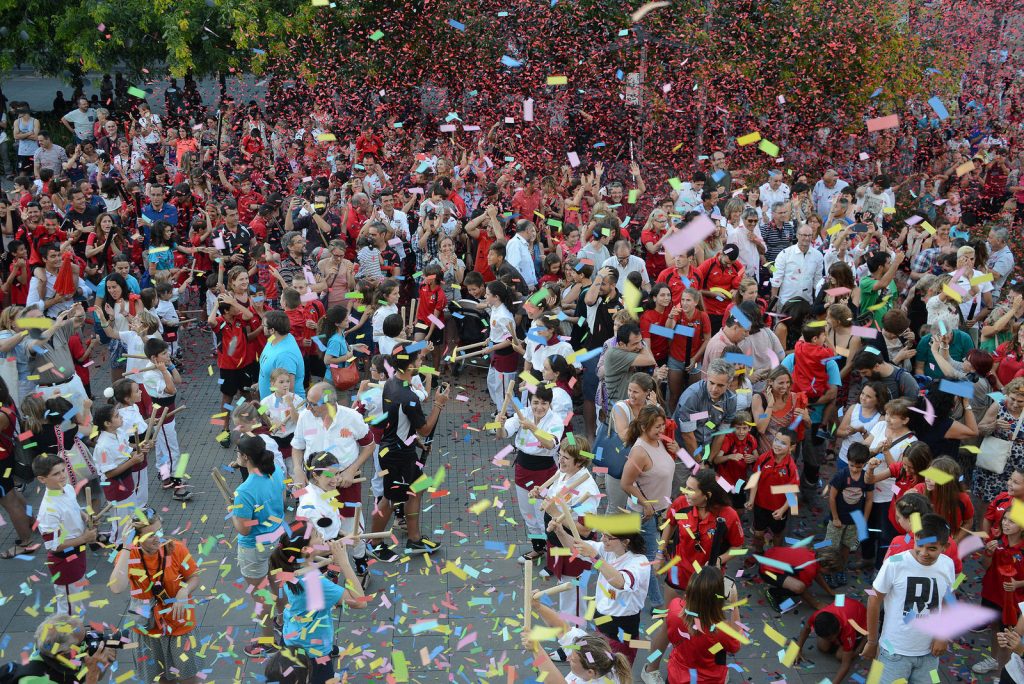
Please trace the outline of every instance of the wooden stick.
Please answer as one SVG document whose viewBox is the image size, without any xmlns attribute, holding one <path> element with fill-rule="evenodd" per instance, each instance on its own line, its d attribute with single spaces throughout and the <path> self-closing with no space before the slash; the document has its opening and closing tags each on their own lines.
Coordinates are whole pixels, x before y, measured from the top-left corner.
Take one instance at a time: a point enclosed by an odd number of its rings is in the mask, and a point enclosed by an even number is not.
<svg viewBox="0 0 1024 684">
<path fill-rule="evenodd" d="M 529 632 L 532 626 L 532 600 L 533 596 L 532 585 L 532 568 L 533 562 L 529 559 L 524 565 L 524 632 Z"/>
<path fill-rule="evenodd" d="M 403 325 L 403 328 L 408 326 L 407 309 L 404 305 L 400 307 L 400 313 Z"/>
<path fill-rule="evenodd" d="M 504 420 L 507 414 L 507 407 L 511 400 L 512 395 L 514 391 L 515 384 L 514 379 L 509 385 L 506 391 L 503 403 L 498 415 L 500 419 Z"/>
<path fill-rule="evenodd" d="M 150 366 L 132 371 L 125 372 L 127 374 L 139 374 L 158 369 L 155 365 L 150 365 Z"/>
<path fill-rule="evenodd" d="M 565 518 L 565 522 L 573 537 L 574 541 L 578 542 L 582 542 L 576 523 L 571 510 L 568 505 L 564 500 L 559 499 L 559 505 Z"/>
<path fill-rule="evenodd" d="M 589 472 L 584 469 L 572 480 L 563 486 L 558 495 L 560 497 L 566 494 L 570 494 L 589 477 Z"/>
<path fill-rule="evenodd" d="M 90 487 L 86 486 L 85 489 L 86 506 L 85 508 L 87 515 L 91 517 L 93 512 L 92 492 Z"/>
<path fill-rule="evenodd" d="M 533 599 L 539 599 L 540 597 L 559 594 L 572 589 L 575 585 L 571 582 L 563 582 L 563 583 L 541 590 L 535 591 L 533 594 Z"/>
<path fill-rule="evenodd" d="M 460 345 L 459 348 L 460 350 L 464 351 L 472 349 L 476 349 L 488 345 L 491 341 L 488 339 L 483 340 L 483 341 L 466 345 Z"/>
<path fill-rule="evenodd" d="M 172 411 L 167 412 L 160 420 L 161 425 L 172 421 L 174 416 L 188 408 L 184 405 L 181 406 L 177 407 Z"/>
<path fill-rule="evenodd" d="M 146 360 L 150 358 L 144 355 L 130 354 L 125 354 L 123 358 L 129 359 Z M 118 357 L 121 358 L 123 357 Z"/>
<path fill-rule="evenodd" d="M 541 490 L 548 488 L 554 481 L 560 473 L 556 471 L 554 475 L 540 487 Z"/>
<path fill-rule="evenodd" d="M 296 571 L 296 575 L 304 575 L 334 563 L 334 559 L 331 557 L 315 557 L 315 561 L 312 557 L 303 567 Z"/>
<path fill-rule="evenodd" d="M 233 498 L 229 490 L 225 478 L 215 467 L 211 472 L 212 477 L 215 484 L 224 498 L 227 504 L 232 504 Z"/>
<path fill-rule="evenodd" d="M 150 442 L 153 438 L 153 432 L 157 424 L 162 424 L 163 417 L 167 410 L 164 406 L 151 414 L 150 420 L 147 424 L 147 431 L 145 435 L 144 442 Z"/>
</svg>

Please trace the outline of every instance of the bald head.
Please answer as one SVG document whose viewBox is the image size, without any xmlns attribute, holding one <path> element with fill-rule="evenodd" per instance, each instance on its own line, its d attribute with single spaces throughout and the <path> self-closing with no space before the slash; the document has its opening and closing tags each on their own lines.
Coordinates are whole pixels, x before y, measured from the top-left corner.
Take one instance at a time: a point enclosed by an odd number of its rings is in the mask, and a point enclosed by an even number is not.
<svg viewBox="0 0 1024 684">
<path fill-rule="evenodd" d="M 321 381 L 311 386 L 307 393 L 307 403 L 315 413 L 317 407 L 322 408 L 327 404 L 336 402 L 336 390 L 330 383 Z"/>
</svg>

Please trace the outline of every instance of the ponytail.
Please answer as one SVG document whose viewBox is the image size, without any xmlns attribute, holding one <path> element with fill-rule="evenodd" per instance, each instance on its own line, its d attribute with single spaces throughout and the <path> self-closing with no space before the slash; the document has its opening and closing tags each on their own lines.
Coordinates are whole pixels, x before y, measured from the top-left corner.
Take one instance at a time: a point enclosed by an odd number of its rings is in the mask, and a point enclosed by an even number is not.
<svg viewBox="0 0 1024 684">
<path fill-rule="evenodd" d="M 488 283 L 486 287 L 488 292 L 500 300 L 503 305 L 511 311 L 514 305 L 513 297 L 509 288 L 505 283 L 497 280 Z"/>
<path fill-rule="evenodd" d="M 243 436 L 238 442 L 238 451 L 244 455 L 262 474 L 268 476 L 274 474 L 276 469 L 273 453 L 268 450 L 262 437 L 258 436 Z"/>
</svg>

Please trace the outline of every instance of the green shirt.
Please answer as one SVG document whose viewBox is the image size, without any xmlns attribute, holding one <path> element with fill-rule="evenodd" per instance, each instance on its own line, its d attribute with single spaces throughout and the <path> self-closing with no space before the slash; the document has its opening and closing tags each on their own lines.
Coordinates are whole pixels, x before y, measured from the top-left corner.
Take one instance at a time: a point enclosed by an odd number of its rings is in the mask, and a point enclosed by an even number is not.
<svg viewBox="0 0 1024 684">
<path fill-rule="evenodd" d="M 936 363 L 930 347 L 932 336 L 930 333 L 922 338 L 917 347 L 916 361 L 922 361 L 924 365 L 924 373 L 931 378 L 941 379 L 945 377 Z M 954 330 L 949 349 L 950 358 L 955 361 L 963 361 L 970 350 L 974 348 L 973 342 L 969 335 L 960 329 Z"/>
<path fill-rule="evenodd" d="M 871 314 L 877 324 L 881 325 L 883 316 L 891 309 L 897 297 L 898 292 L 895 283 L 891 281 L 885 288 L 874 289 L 878 280 L 868 275 L 860 281 L 859 285 L 861 292 L 860 311 Z M 871 308 L 880 304 L 876 310 Z"/>
</svg>

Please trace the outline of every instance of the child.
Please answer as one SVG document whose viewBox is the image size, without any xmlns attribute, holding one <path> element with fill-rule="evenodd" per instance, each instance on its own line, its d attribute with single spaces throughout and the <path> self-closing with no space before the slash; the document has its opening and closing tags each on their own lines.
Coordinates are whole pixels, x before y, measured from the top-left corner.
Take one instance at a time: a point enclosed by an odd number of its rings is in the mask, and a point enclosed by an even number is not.
<svg viewBox="0 0 1024 684">
<path fill-rule="evenodd" d="M 304 401 L 292 391 L 294 383 L 294 375 L 285 369 L 276 367 L 271 373 L 270 377 L 272 393 L 259 402 L 264 416 L 270 423 L 269 434 L 276 444 L 287 466 L 291 463 L 291 442 L 297 422 L 299 412 Z"/>
<path fill-rule="evenodd" d="M 768 603 L 776 612 L 782 612 L 783 604 L 794 595 L 798 596 L 816 611 L 823 606 L 811 593 L 811 583 L 816 583 L 830 596 L 834 596 L 834 592 L 827 584 L 819 571 L 832 572 L 836 566 L 834 553 L 824 551 L 816 559 L 814 551 L 804 547 L 788 547 L 774 546 L 764 552 L 764 558 L 772 562 L 759 564 L 759 575 L 766 585 L 765 595 Z"/>
<path fill-rule="evenodd" d="M 393 353 L 394 348 L 401 344 L 405 344 L 410 341 L 401 338 L 404 327 L 404 322 L 398 312 L 387 316 L 383 323 L 382 334 L 375 337 L 379 353 L 385 357 Z"/>
<path fill-rule="evenodd" d="M 158 322 L 158 330 L 162 335 L 164 331 L 157 312 L 157 308 L 159 301 L 155 287 L 150 287 L 142 289 L 139 296 L 142 305 L 146 312 L 152 315 Z"/>
<path fill-rule="evenodd" d="M 295 289 L 290 287 L 284 289 L 281 296 L 281 302 L 282 308 L 287 315 L 291 326 L 291 333 L 295 339 L 302 354 L 304 365 L 304 377 L 313 383 L 324 377 L 325 369 L 323 358 L 324 351 L 314 338 L 317 331 L 317 322 L 323 317 L 322 304 L 316 299 L 321 308 L 312 308 L 302 303 L 300 293 Z"/>
<path fill-rule="evenodd" d="M 357 257 L 359 265 L 358 276 L 360 280 L 365 280 L 375 285 L 380 282 L 382 275 L 382 267 L 384 264 L 381 252 L 376 246 L 373 238 L 364 235 L 357 240 Z"/>
<path fill-rule="evenodd" d="M 72 356 L 75 372 L 81 381 L 89 399 L 94 399 L 91 387 L 91 381 L 89 368 L 92 364 L 91 356 L 94 349 L 98 344 L 99 340 L 97 335 L 89 335 L 88 343 L 83 343 L 82 331 L 85 320 L 84 312 L 74 314 L 73 323 L 73 331 L 68 340 L 68 349 Z"/>
<path fill-rule="evenodd" d="M 806 622 L 797 642 L 801 652 L 813 628 L 817 639 L 817 650 L 823 653 L 835 655 L 841 665 L 831 681 L 842 682 L 852 670 L 859 654 L 857 647 L 867 623 L 867 609 L 864 604 L 847 596 L 842 606 L 831 604 L 816 611 Z"/>
<path fill-rule="evenodd" d="M 570 669 L 569 675 L 563 675 L 546 652 L 539 641 L 531 640 L 529 632 L 524 631 L 521 636 L 523 644 L 534 656 L 531 666 L 544 673 L 545 684 L 578 684 L 585 682 L 624 684 L 631 681 L 631 666 L 627 658 L 613 649 L 607 637 L 601 634 L 589 634 L 576 627 L 571 628 L 555 611 L 534 599 L 532 610 L 544 617 L 549 625 L 557 627 L 563 631 L 557 638 L 560 647 L 556 652 L 566 653 L 564 660 L 568 662 Z"/>
<path fill-rule="evenodd" d="M 254 401 L 247 401 L 239 403 L 231 413 L 231 418 L 235 425 L 234 429 L 242 436 L 258 436 L 263 440 L 265 449 L 273 454 L 275 467 L 279 469 L 288 476 L 289 471 L 277 443 L 270 435 L 267 420 L 264 414 L 260 412 L 259 404 Z M 240 468 L 243 481 L 248 475 L 246 470 Z M 240 467 L 236 460 L 230 467 Z"/>
<path fill-rule="evenodd" d="M 912 490 L 925 495 L 929 500 L 936 514 L 949 523 L 951 529 L 956 531 L 951 536 L 958 544 L 970 531 L 974 517 L 974 508 L 970 495 L 962 490 L 960 466 L 950 457 L 942 456 L 931 462 L 931 469 L 935 469 L 947 474 L 949 478 L 946 482 L 942 483 L 927 477 Z"/>
<path fill-rule="evenodd" d="M 552 410 L 561 416 L 563 424 L 568 425 L 571 420 L 573 409 L 572 386 L 575 381 L 575 370 L 561 354 L 553 354 L 544 357 L 542 378 L 553 391 Z"/>
<path fill-rule="evenodd" d="M 354 517 L 342 517 L 339 510 L 343 505 L 336 498 L 338 485 L 342 470 L 336 457 L 328 451 L 313 453 L 306 461 L 307 483 L 301 492 L 296 515 L 297 519 L 306 519 L 310 525 L 314 526 L 324 541 L 330 542 L 357 531 Z M 360 579 L 361 585 L 365 588 L 368 575 L 368 562 L 366 556 L 366 544 L 357 541 L 352 548 L 355 572 Z"/>
<path fill-rule="evenodd" d="M 912 402 L 901 397 L 888 401 L 884 406 L 884 418 L 875 424 L 865 439 L 866 443 L 873 458 L 884 459 L 879 468 L 873 469 L 873 480 L 874 484 L 873 505 L 876 521 L 869 521 L 869 529 L 882 529 L 883 521 L 888 518 L 888 509 L 892 504 L 894 482 L 891 478 L 885 477 L 889 465 L 900 461 L 904 453 L 917 439 L 909 427 Z M 880 569 L 881 565 L 875 546 L 890 536 L 888 532 L 881 534 L 871 531 L 869 539 L 863 547 L 863 560 L 874 558 L 875 567 Z"/>
<path fill-rule="evenodd" d="M 246 363 L 246 351 L 249 344 L 248 333 L 251 328 L 251 321 L 255 315 L 249 308 L 241 305 L 232 297 L 228 300 L 218 302 L 216 310 L 210 316 L 208 321 L 218 340 L 216 361 L 220 377 L 221 406 L 231 404 L 236 396 L 244 394 L 256 379 L 251 376 Z M 225 420 L 224 431 L 215 439 L 224 449 L 230 446 L 230 429 L 229 420 Z"/>
<path fill-rule="evenodd" d="M 447 301 L 442 285 L 442 271 L 440 265 L 436 263 L 431 263 L 424 268 L 423 283 L 419 289 L 416 322 L 415 342 L 426 339 L 434 344 L 432 367 L 438 368 L 441 362 L 441 357 L 444 351 L 444 342 L 445 336 L 443 319 Z M 434 321 L 441 321 L 440 325 Z"/>
<path fill-rule="evenodd" d="M 146 341 L 145 354 L 153 367 L 140 374 L 141 383 L 153 401 L 153 410 L 166 409 L 169 413 L 174 411 L 177 387 L 181 382 L 181 376 L 170 360 L 169 347 L 162 339 L 154 338 Z M 180 455 L 174 417 L 169 415 L 155 431 L 155 443 L 158 469 L 164 489 L 173 489 L 173 498 L 178 501 L 191 501 L 192 493 L 179 476 L 175 474 L 175 463 Z"/>
<path fill-rule="evenodd" d="M 278 307 L 281 288 L 277 278 L 272 275 L 271 268 L 280 269 L 280 256 L 264 243 L 254 246 L 252 254 L 255 262 L 249 273 L 252 280 L 264 288 L 265 296 L 265 305 L 267 310 L 277 309 Z"/>
<path fill-rule="evenodd" d="M 997 532 L 986 544 L 982 562 L 985 572 L 982 582 L 981 605 L 1001 612 L 1001 617 L 993 621 L 991 643 L 994 657 L 985 658 L 971 668 L 977 674 L 985 674 L 1001 668 L 1009 660 L 1010 652 L 1000 647 L 996 637 L 1003 629 L 1013 629 L 1020 617 L 1018 603 L 1024 599 L 1024 530 L 1004 512 Z"/>
<path fill-rule="evenodd" d="M 107 320 L 100 308 L 96 306 L 95 311 L 105 334 L 110 338 L 119 340 L 124 344 L 126 360 L 125 375 L 133 375 L 150 364 L 143 358 L 145 340 L 152 338 L 159 338 L 160 323 L 158 319 L 148 311 L 142 311 L 136 316 L 128 320 L 129 330 L 119 331 L 113 327 L 112 320 Z"/>
<path fill-rule="evenodd" d="M 391 279 L 382 280 L 377 290 L 374 299 L 377 303 L 377 307 L 372 316 L 372 334 L 375 339 L 382 334 L 384 319 L 393 314 L 399 314 L 398 302 L 401 295 L 398 282 Z"/>
<path fill-rule="evenodd" d="M 895 482 L 892 486 L 893 498 L 888 507 L 887 521 L 891 528 L 882 527 L 878 538 L 885 540 L 898 533 L 902 533 L 906 530 L 899 525 L 896 513 L 896 504 L 901 496 L 910 491 L 923 480 L 918 474 L 929 466 L 932 460 L 931 450 L 926 443 L 918 441 L 911 444 L 904 452 L 901 461 L 886 465 L 876 458 L 871 459 L 866 467 L 865 478 L 869 484 L 874 484 L 883 479 L 894 478 Z"/>
<path fill-rule="evenodd" d="M 161 283 L 156 286 L 156 290 L 159 301 L 155 309 L 155 313 L 163 327 L 163 339 L 169 344 L 171 356 L 180 359 L 181 351 L 178 342 L 178 331 L 180 320 L 175 304 L 181 291 L 186 290 L 192 279 L 190 274 L 177 289 L 170 283 Z"/>
<path fill-rule="evenodd" d="M 917 543 L 909 550 L 886 559 L 872 586 L 874 593 L 869 596 L 867 638 L 862 656 L 869 661 L 878 658 L 889 674 L 885 675 L 887 681 L 903 678 L 910 682 L 925 681 L 939 668 L 939 657 L 933 654 L 944 653 L 949 644 L 907 624 L 915 617 L 938 613 L 952 590 L 955 576 L 952 561 L 942 554 L 950 537 L 950 526 L 938 515 L 922 515 L 921 526 L 915 535 Z M 886 619 L 879 630 L 880 616 L 884 605 Z M 879 642 L 886 644 L 885 650 L 879 654 Z"/>
<path fill-rule="evenodd" d="M 852 445 L 848 451 L 848 469 L 839 469 L 830 481 L 829 504 L 831 515 L 831 523 L 827 528 L 826 539 L 832 548 L 838 550 L 839 571 L 833 576 L 826 576 L 825 580 L 831 587 L 844 586 L 847 580 L 845 572 L 850 551 L 859 548 L 860 528 L 867 530 L 867 521 L 870 516 L 873 502 L 869 494 L 873 488 L 865 479 L 865 464 L 870 460 L 867 446 L 858 443 Z"/>
<path fill-rule="evenodd" d="M 86 545 L 97 541 L 97 528 L 90 524 L 86 514 L 79 506 L 74 489 L 69 485 L 64 461 L 55 454 L 43 454 L 32 461 L 33 473 L 46 490 L 39 507 L 37 524 L 47 550 L 47 566 L 53 580 L 56 596 L 56 613 L 70 614 L 70 595 L 80 593 L 85 589 L 86 559 Z"/>
<path fill-rule="evenodd" d="M 676 598 L 669 604 L 666 619 L 666 627 L 673 647 L 668 664 L 668 681 L 696 684 L 725 684 L 729 678 L 729 670 L 725 662 L 727 654 L 736 654 L 743 643 L 734 636 L 745 631 L 741 626 L 735 586 L 727 594 L 722 571 L 714 566 L 705 566 L 701 571 L 693 575 L 688 585 L 685 598 Z M 726 611 L 725 604 L 735 604 L 730 610 Z M 721 626 L 728 626 L 728 631 Z"/>
<path fill-rule="evenodd" d="M 910 492 L 901 498 L 893 508 L 901 529 L 910 530 L 920 523 L 921 516 L 927 515 L 934 512 L 931 504 L 925 496 L 916 492 Z M 885 558 L 910 549 L 915 544 L 913 533 L 900 533 L 892 538 L 887 548 Z M 947 556 L 953 561 L 955 574 L 959 575 L 962 570 L 962 560 L 959 555 L 957 543 L 951 538 L 943 554 Z"/>
<path fill-rule="evenodd" d="M 752 487 L 745 507 L 753 512 L 754 549 L 758 554 L 764 550 L 766 532 L 770 530 L 773 535 L 773 542 L 777 543 L 784 533 L 791 509 L 787 494 L 772 494 L 772 487 L 788 485 L 799 486 L 800 475 L 792 455 L 796 442 L 796 433 L 788 427 L 776 433 L 771 449 L 760 456 L 753 467 L 758 474 L 757 482 Z"/>
<path fill-rule="evenodd" d="M 835 350 L 826 345 L 827 331 L 822 322 L 813 322 L 804 325 L 801 335 L 802 339 L 796 341 L 793 377 L 793 392 L 805 392 L 810 402 L 819 398 L 828 390 L 828 377 L 824 361 L 835 357 Z"/>
<path fill-rule="evenodd" d="M 148 480 L 147 457 L 149 444 L 145 443 L 136 448 L 131 444 L 127 432 L 123 430 L 124 421 L 114 404 L 98 405 L 93 414 L 93 422 L 99 432 L 93 452 L 94 461 L 103 475 L 105 499 L 109 502 L 116 503 L 123 514 L 131 515 L 134 511 L 145 507 L 148 500 Z M 111 543 L 120 544 L 122 526 L 115 521 L 110 537 Z"/>
<path fill-rule="evenodd" d="M 1003 512 L 1011 508 L 1013 500 L 1018 500 L 1024 503 L 1024 469 L 1015 465 L 1007 482 L 1007 491 L 998 494 L 989 505 L 982 521 L 982 531 L 987 534 L 1002 517 Z"/>
<path fill-rule="evenodd" d="M 745 497 L 738 485 L 747 479 L 751 466 L 757 458 L 757 440 L 751 433 L 751 427 L 754 423 L 752 415 L 749 411 L 737 411 L 731 423 L 732 431 L 725 435 L 718 452 L 712 458 L 716 473 L 732 486 L 731 493 L 734 508 L 741 511 L 744 507 Z"/>
</svg>

